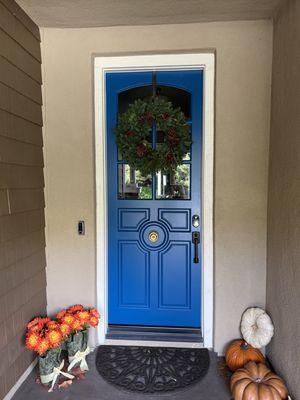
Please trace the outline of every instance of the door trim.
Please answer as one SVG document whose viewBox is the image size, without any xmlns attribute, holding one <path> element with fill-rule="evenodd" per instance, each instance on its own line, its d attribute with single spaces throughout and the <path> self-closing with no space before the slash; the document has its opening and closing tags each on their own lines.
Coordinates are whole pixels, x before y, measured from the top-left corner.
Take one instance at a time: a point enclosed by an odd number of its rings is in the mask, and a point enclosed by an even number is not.
<svg viewBox="0 0 300 400">
<path fill-rule="evenodd" d="M 105 73 L 114 71 L 161 70 L 196 69 L 203 68 L 204 72 L 203 81 L 203 141 L 202 174 L 203 178 L 202 189 L 202 224 L 203 228 L 202 239 L 202 324 L 203 346 L 207 348 L 213 348 L 214 289 L 213 291 L 214 274 L 213 267 L 214 263 L 213 256 L 213 192 L 214 160 L 214 106 L 215 84 L 215 53 L 183 53 L 179 54 L 139 55 L 115 56 L 94 56 L 94 111 L 95 151 L 96 199 L 96 275 L 97 305 L 102 318 L 97 331 L 98 344 L 110 344 L 112 340 L 105 339 L 108 327 L 108 319 L 107 250 L 107 230 L 107 208 L 106 155 L 105 80 Z M 164 342 L 148 342 L 148 345 L 164 345 Z M 139 344 L 132 341 L 125 341 L 131 344 Z M 169 346 L 173 343 L 167 342 Z M 199 342 L 193 345 L 198 346 Z"/>
</svg>

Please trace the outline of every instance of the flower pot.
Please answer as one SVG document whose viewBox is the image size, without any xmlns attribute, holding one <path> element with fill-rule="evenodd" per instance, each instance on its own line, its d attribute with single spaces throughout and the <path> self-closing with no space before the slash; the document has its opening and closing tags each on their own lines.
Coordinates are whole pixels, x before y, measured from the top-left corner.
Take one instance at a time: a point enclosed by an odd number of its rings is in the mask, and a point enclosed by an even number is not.
<svg viewBox="0 0 300 400">
<path fill-rule="evenodd" d="M 45 385 L 50 386 L 49 392 L 52 392 L 55 384 L 59 377 L 61 375 L 65 377 L 70 380 L 74 379 L 74 376 L 67 373 L 63 371 L 64 364 L 64 360 L 61 360 L 61 348 L 54 349 L 49 349 L 43 356 L 39 356 L 39 365 L 40 379 L 42 384 Z"/>
<path fill-rule="evenodd" d="M 67 371 L 73 370 L 71 369 L 79 366 L 82 371 L 87 371 L 88 367 L 86 361 L 86 355 L 90 353 L 90 350 L 88 346 L 88 329 L 84 329 L 86 330 L 79 331 L 73 334 L 67 342 L 68 359 L 70 364 Z"/>
<path fill-rule="evenodd" d="M 42 383 L 44 383 L 43 380 L 45 381 L 44 377 L 50 375 L 55 367 L 59 367 L 61 361 L 60 359 L 61 349 L 59 348 L 55 349 L 49 349 L 43 356 L 39 356 L 39 371 Z M 47 384 L 51 382 L 45 382 Z"/>
</svg>

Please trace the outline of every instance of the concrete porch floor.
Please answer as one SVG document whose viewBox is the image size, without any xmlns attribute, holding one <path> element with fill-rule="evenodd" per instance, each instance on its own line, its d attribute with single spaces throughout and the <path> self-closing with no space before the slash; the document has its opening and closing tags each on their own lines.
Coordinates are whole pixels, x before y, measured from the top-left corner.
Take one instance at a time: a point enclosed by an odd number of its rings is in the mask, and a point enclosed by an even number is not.
<svg viewBox="0 0 300 400">
<path fill-rule="evenodd" d="M 181 400 L 185 399 L 190 400 L 227 400 L 231 399 L 229 388 L 227 383 L 218 370 L 218 356 L 214 353 L 210 352 L 210 367 L 208 372 L 204 378 L 198 383 L 184 390 L 172 392 L 160 395 L 151 395 L 147 394 L 143 395 L 138 393 L 127 392 L 117 389 L 102 379 L 98 373 L 95 366 L 95 362 L 96 350 L 88 358 L 90 370 L 86 375 L 86 380 L 75 381 L 68 389 L 57 389 L 54 393 L 49 393 L 42 387 L 35 383 L 36 372 L 33 371 L 14 396 L 13 400 L 70 400 L 94 400 L 98 399 L 109 400 L 131 400 L 145 398 L 145 400 L 155 400 L 162 398 L 176 400 Z"/>
</svg>

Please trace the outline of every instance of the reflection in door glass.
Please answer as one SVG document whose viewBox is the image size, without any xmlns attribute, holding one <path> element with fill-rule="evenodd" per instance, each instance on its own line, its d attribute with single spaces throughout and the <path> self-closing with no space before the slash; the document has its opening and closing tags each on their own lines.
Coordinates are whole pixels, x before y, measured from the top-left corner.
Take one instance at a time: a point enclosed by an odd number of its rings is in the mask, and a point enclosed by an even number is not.
<svg viewBox="0 0 300 400">
<path fill-rule="evenodd" d="M 156 175 L 156 199 L 190 199 L 190 164 L 182 164 L 177 167 L 176 171 L 172 171 L 163 175 L 160 171 Z"/>
<path fill-rule="evenodd" d="M 118 199 L 152 199 L 152 179 L 151 175 L 143 176 L 139 171 L 132 168 L 127 164 L 118 164 Z"/>
</svg>

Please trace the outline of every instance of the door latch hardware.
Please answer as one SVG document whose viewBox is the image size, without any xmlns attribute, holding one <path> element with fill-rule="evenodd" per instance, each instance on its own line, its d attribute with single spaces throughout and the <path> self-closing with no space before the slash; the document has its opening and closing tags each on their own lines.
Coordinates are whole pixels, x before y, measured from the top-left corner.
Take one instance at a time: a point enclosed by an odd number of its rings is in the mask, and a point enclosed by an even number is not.
<svg viewBox="0 0 300 400">
<path fill-rule="evenodd" d="M 195 263 L 199 263 L 198 246 L 200 242 L 200 233 L 198 232 L 192 232 L 192 241 L 194 245 L 194 257 L 193 262 Z"/>
</svg>

